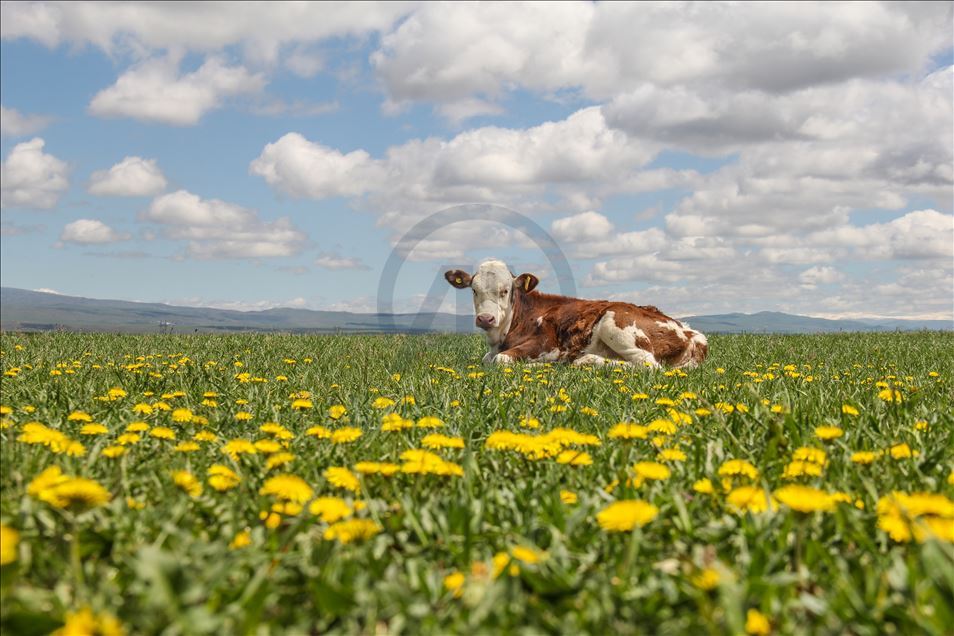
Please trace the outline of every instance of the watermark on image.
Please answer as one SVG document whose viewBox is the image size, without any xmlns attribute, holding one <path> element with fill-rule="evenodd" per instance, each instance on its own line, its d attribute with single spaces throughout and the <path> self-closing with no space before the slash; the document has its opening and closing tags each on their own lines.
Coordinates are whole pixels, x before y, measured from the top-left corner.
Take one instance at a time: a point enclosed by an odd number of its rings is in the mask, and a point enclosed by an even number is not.
<svg viewBox="0 0 954 636">
<path fill-rule="evenodd" d="M 440 331 L 435 324 L 441 306 L 448 293 L 454 292 L 443 276 L 445 271 L 459 269 L 471 272 L 476 270 L 477 263 L 443 263 L 434 265 L 432 281 L 420 308 L 408 324 L 405 314 L 395 314 L 395 290 L 400 272 L 407 259 L 420 244 L 439 231 L 457 224 L 479 221 L 492 222 L 522 233 L 543 253 L 556 276 L 559 293 L 566 296 L 576 296 L 576 283 L 567 258 L 556 241 L 544 228 L 527 216 L 507 207 L 493 204 L 463 204 L 449 207 L 436 212 L 418 222 L 402 235 L 392 248 L 379 279 L 377 294 L 378 325 L 382 331 L 391 332 L 420 333 Z M 457 311 L 452 331 L 464 332 L 473 327 L 474 316 Z"/>
</svg>

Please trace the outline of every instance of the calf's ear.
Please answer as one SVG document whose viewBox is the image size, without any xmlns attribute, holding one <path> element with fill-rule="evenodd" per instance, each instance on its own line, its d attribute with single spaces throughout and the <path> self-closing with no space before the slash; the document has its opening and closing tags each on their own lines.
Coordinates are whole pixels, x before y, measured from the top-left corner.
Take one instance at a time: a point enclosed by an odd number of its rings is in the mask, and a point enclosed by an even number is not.
<svg viewBox="0 0 954 636">
<path fill-rule="evenodd" d="M 447 281 L 454 287 L 460 289 L 466 288 L 471 285 L 472 277 L 464 271 L 457 269 L 459 270 L 448 270 L 444 275 Z"/>
<path fill-rule="evenodd" d="M 535 275 L 528 273 L 524 273 L 515 278 L 514 283 L 514 288 L 526 292 L 530 292 L 539 284 L 539 280 Z"/>
</svg>

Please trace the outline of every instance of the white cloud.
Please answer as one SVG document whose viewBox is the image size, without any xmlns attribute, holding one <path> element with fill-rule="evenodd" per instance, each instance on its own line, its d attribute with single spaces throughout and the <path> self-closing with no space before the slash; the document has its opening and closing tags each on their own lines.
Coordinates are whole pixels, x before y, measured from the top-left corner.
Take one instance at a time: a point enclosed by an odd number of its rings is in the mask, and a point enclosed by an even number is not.
<svg viewBox="0 0 954 636">
<path fill-rule="evenodd" d="M 319 199 L 330 197 L 359 195 L 374 187 L 384 176 L 380 166 L 363 149 L 344 154 L 332 148 L 310 142 L 298 133 L 288 133 L 275 142 L 266 145 L 260 156 L 249 165 L 251 174 L 261 176 L 271 186 L 293 196 Z"/>
<path fill-rule="evenodd" d="M 262 176 L 274 189 L 293 196 L 319 199 L 334 196 L 368 197 L 371 206 L 382 213 L 382 224 L 405 230 L 410 222 L 449 204 L 480 202 L 520 205 L 524 210 L 540 205 L 541 196 L 549 191 L 574 204 L 593 203 L 593 196 L 580 196 L 584 191 L 623 190 L 636 182 L 639 169 L 652 159 L 659 148 L 650 144 L 628 139 L 624 133 L 608 129 L 598 108 L 586 108 L 556 122 L 548 122 L 526 129 L 507 129 L 490 126 L 469 130 L 444 141 L 438 138 L 416 139 L 388 148 L 379 159 L 360 149 L 346 153 L 309 140 L 299 133 L 289 133 L 265 147 L 259 157 L 250 164 L 250 173 Z"/>
<path fill-rule="evenodd" d="M 841 281 L 844 277 L 842 273 L 830 266 L 815 266 L 800 273 L 798 279 L 803 288 L 813 289 L 820 285 L 829 285 Z"/>
<path fill-rule="evenodd" d="M 0 207 L 24 207 L 46 209 L 54 207 L 68 187 L 68 165 L 54 156 L 43 152 L 45 143 L 42 137 L 16 144 L 0 168 Z"/>
<path fill-rule="evenodd" d="M 306 246 L 307 236 L 293 225 L 286 216 L 271 222 L 262 221 L 255 211 L 216 199 L 203 199 L 183 189 L 156 198 L 141 216 L 142 220 L 164 225 L 164 235 L 167 239 L 188 241 L 186 255 L 198 259 L 246 259 L 291 256 L 301 251 Z"/>
<path fill-rule="evenodd" d="M 157 194 L 165 189 L 167 183 L 155 159 L 145 159 L 133 156 L 127 156 L 119 163 L 112 166 L 109 170 L 97 171 L 91 175 L 88 193 L 103 196 L 149 196 Z"/>
<path fill-rule="evenodd" d="M 551 223 L 551 234 L 558 240 L 572 242 L 589 241 L 606 238 L 614 229 L 613 224 L 603 215 L 594 211 L 589 211 L 556 220 Z"/>
<path fill-rule="evenodd" d="M 5 107 L 0 104 L 0 136 L 7 137 L 14 137 L 30 135 L 40 131 L 50 123 L 51 118 L 46 116 L 23 114 L 15 109 Z"/>
<path fill-rule="evenodd" d="M 253 311 L 264 311 L 279 308 L 286 308 L 309 309 L 314 308 L 313 303 L 303 297 L 297 297 L 286 300 L 267 300 L 245 301 L 210 299 L 205 299 L 197 297 L 188 297 L 162 300 L 158 302 L 173 306 L 217 309 L 248 312 Z"/>
<path fill-rule="evenodd" d="M 314 264 L 324 269 L 333 270 L 369 270 L 368 266 L 364 264 L 360 258 L 350 257 L 345 257 L 332 253 L 322 253 L 314 260 Z"/>
<path fill-rule="evenodd" d="M 477 96 L 495 98 L 518 87 L 545 93 L 578 89 L 591 98 L 602 99 L 649 84 L 664 86 L 714 83 L 746 89 L 777 93 L 858 77 L 918 72 L 933 54 L 951 46 L 951 10 L 949 4 L 917 5 L 877 3 L 818 4 L 628 3 L 544 3 L 426 3 L 382 39 L 381 49 L 372 56 L 372 62 L 393 100 L 454 102 Z"/>
<path fill-rule="evenodd" d="M 111 55 L 126 52 L 143 55 L 159 50 L 188 50 L 205 53 L 241 45 L 250 59 L 266 62 L 276 59 L 285 45 L 316 42 L 330 37 L 358 35 L 385 29 L 411 8 L 407 3 L 242 3 L 224 11 L 218 4 L 201 2 L 174 4 L 128 2 L 4 3 L 0 11 L 0 33 L 4 39 L 31 38 L 51 48 L 65 43 L 96 46 Z"/>
<path fill-rule="evenodd" d="M 61 233 L 60 241 L 70 243 L 87 245 L 113 243 L 128 240 L 131 235 L 117 232 L 99 220 L 93 219 L 79 219 L 66 225 Z"/>
<path fill-rule="evenodd" d="M 226 98 L 260 92 L 266 82 L 263 74 L 250 72 L 242 66 L 227 66 L 221 59 L 214 57 L 208 58 L 199 69 L 181 76 L 177 55 L 148 60 L 123 73 L 112 86 L 97 93 L 90 102 L 89 113 L 102 117 L 127 117 L 147 122 L 155 122 L 182 126 L 196 124 L 205 113 L 220 107 Z"/>
</svg>

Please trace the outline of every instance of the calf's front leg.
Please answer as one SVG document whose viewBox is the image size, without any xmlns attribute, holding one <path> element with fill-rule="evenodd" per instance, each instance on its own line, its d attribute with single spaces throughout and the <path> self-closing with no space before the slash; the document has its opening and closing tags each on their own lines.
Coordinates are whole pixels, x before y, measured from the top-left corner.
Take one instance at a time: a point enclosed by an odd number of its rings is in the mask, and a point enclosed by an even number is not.
<svg viewBox="0 0 954 636">
<path fill-rule="evenodd" d="M 508 365 L 514 362 L 522 361 L 528 359 L 531 355 L 528 349 L 524 347 L 516 346 L 503 351 L 494 356 L 493 360 L 494 364 L 503 365 Z"/>
</svg>

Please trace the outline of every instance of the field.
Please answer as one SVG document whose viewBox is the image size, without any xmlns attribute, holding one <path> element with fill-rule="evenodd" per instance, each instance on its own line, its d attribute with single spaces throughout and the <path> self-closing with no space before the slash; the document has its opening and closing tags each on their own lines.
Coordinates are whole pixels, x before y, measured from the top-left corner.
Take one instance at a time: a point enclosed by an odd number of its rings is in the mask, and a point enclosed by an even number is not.
<svg viewBox="0 0 954 636">
<path fill-rule="evenodd" d="M 954 621 L 954 334 L 926 333 L 796 336 L 712 336 L 710 358 L 702 368 L 690 372 L 549 366 L 478 367 L 483 341 L 465 336 L 133 336 L 62 334 L 2 335 L 2 496 L 0 500 L 3 634 L 82 633 L 176 634 L 313 633 L 910 633 L 949 634 Z"/>
</svg>

